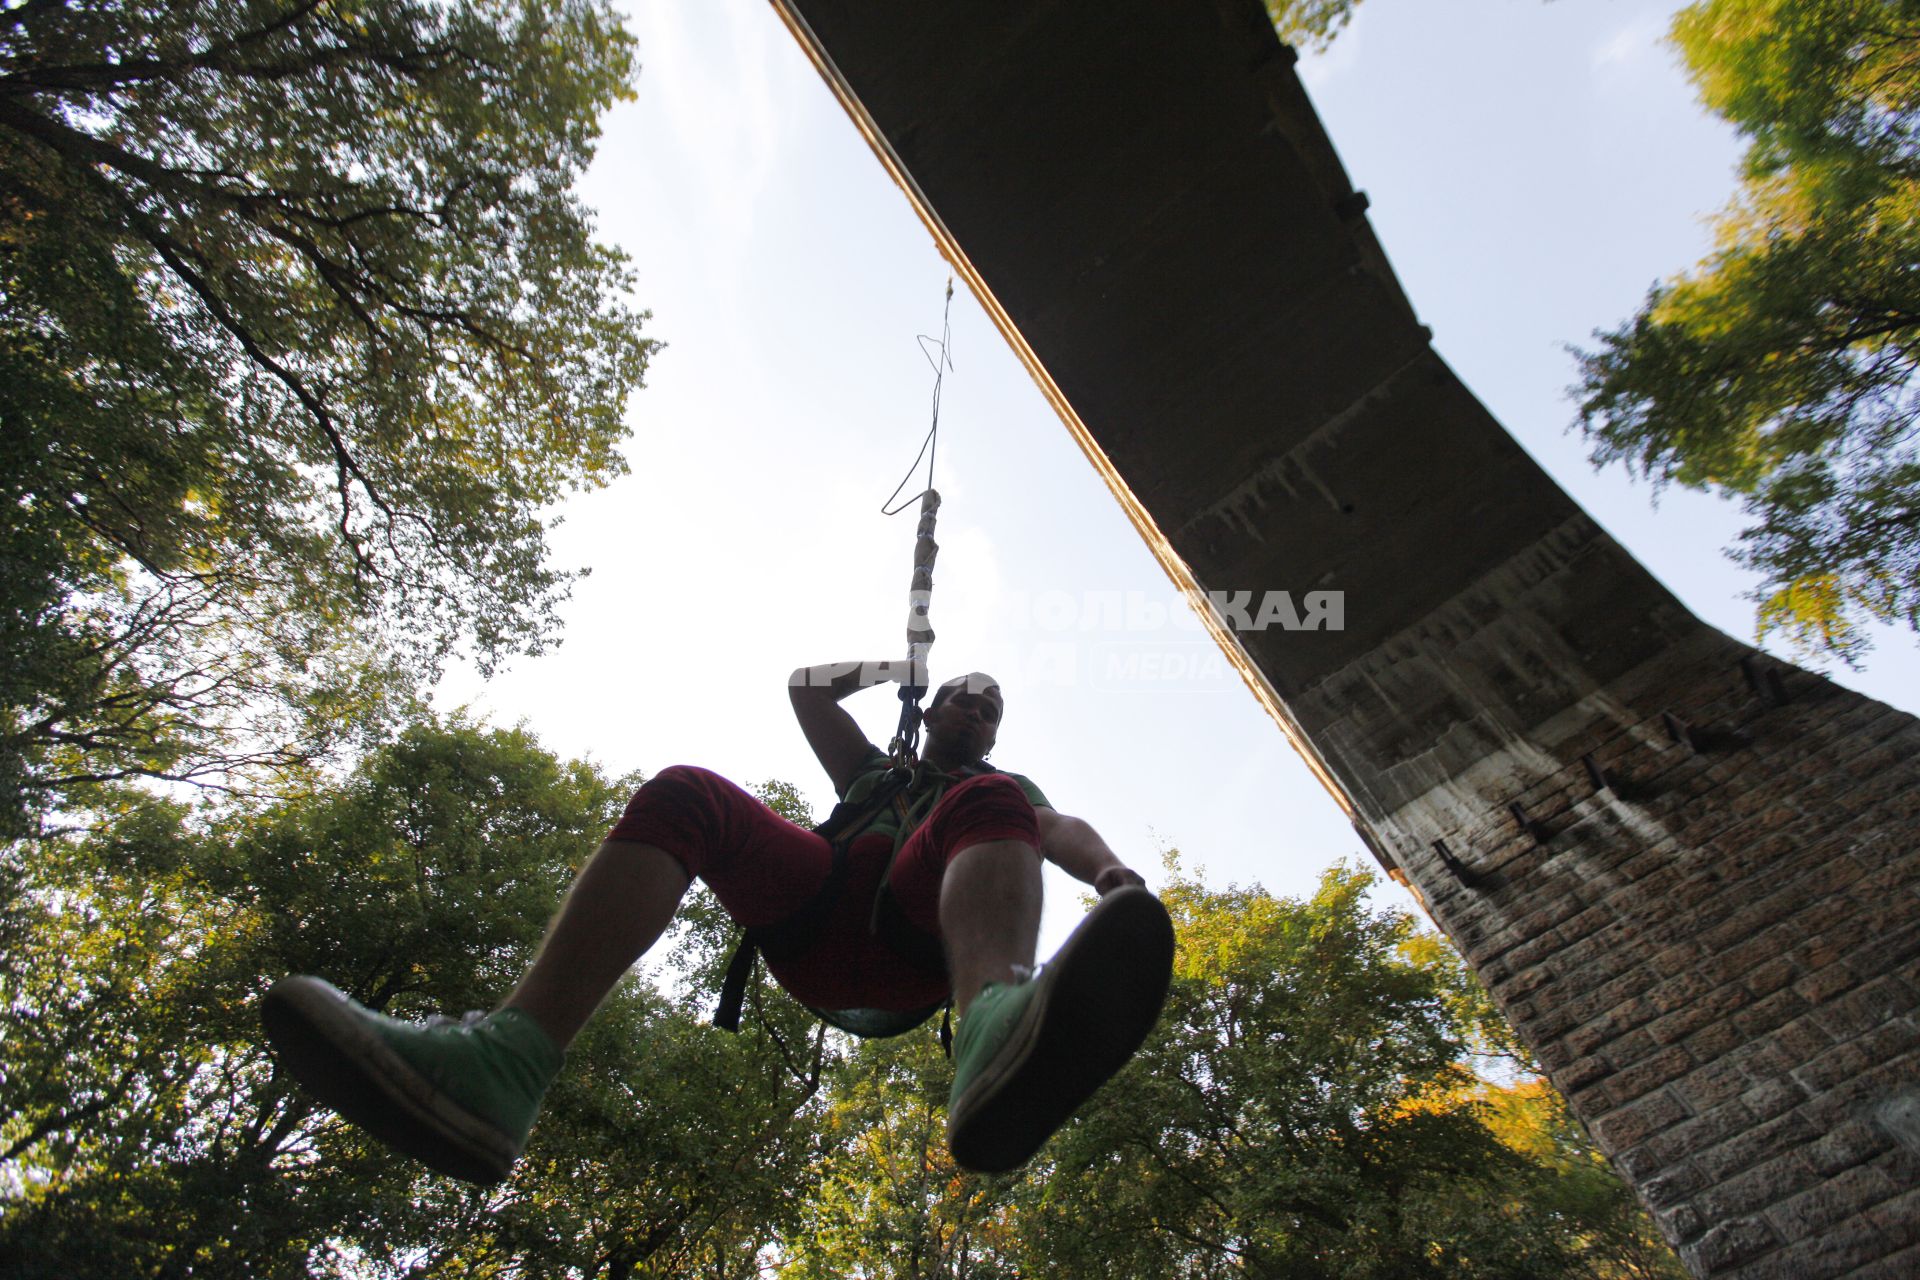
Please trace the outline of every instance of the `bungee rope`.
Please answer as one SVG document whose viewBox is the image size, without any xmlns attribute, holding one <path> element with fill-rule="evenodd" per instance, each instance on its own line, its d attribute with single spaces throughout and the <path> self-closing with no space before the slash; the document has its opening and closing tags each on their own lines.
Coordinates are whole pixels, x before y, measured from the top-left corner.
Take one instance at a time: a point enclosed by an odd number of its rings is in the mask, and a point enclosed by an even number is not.
<svg viewBox="0 0 1920 1280">
<path fill-rule="evenodd" d="M 930 428 L 911 467 L 880 510 L 889 517 L 904 511 L 915 499 L 911 497 L 897 506 L 891 505 L 917 471 L 922 457 L 927 461 L 927 487 L 916 496 L 921 502 L 915 541 L 907 623 L 908 675 L 899 692 L 902 706 L 898 727 L 887 753 L 894 768 L 911 772 L 918 767 L 917 751 L 922 714 L 920 704 L 926 693 L 927 658 L 935 638 L 929 619 L 933 567 L 939 550 L 934 535 L 941 498 L 932 485 L 944 372 L 953 367 L 950 356 L 950 318 L 953 284 L 950 276 L 946 286 L 942 337 L 936 341 L 926 334 L 916 338 L 934 369 Z"/>
</svg>

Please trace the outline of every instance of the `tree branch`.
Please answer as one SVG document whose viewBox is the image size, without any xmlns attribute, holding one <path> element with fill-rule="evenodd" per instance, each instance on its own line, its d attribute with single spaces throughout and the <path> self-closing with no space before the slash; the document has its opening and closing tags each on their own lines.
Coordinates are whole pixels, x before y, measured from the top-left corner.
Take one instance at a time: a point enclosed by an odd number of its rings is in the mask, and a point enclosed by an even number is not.
<svg viewBox="0 0 1920 1280">
<path fill-rule="evenodd" d="M 336 462 L 336 487 L 343 505 L 337 526 L 354 560 L 356 579 L 363 573 L 377 577 L 378 571 L 352 527 L 352 487 L 357 482 L 375 506 L 392 521 L 394 511 L 356 462 L 328 408 L 300 377 L 266 352 L 249 328 L 234 315 L 216 289 L 189 264 L 192 252 L 169 235 L 128 195 L 84 163 L 83 171 L 111 202 L 120 206 L 128 221 L 256 365 L 271 373 L 303 406 L 327 440 Z M 173 187 L 185 180 L 172 170 L 0 98 L 0 122 L 36 138 L 67 158 L 111 164 L 156 186 Z"/>
</svg>

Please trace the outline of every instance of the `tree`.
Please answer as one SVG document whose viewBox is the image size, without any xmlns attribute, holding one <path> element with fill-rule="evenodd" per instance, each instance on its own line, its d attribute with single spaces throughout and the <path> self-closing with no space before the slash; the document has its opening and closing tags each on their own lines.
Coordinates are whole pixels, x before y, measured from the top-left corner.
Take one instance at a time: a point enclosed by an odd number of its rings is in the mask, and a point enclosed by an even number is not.
<svg viewBox="0 0 1920 1280">
<path fill-rule="evenodd" d="M 1491 1012 L 1456 958 L 1402 913 L 1369 911 L 1363 898 L 1371 878 L 1355 868 L 1335 867 L 1310 901 L 1278 900 L 1256 889 L 1214 893 L 1177 874 L 1165 892 L 1181 938 L 1169 1011 L 1139 1057 L 1060 1134 L 1026 1182 L 1013 1213 L 1025 1271 L 1093 1277 L 1434 1277 L 1627 1276 L 1590 1243 L 1595 1229 L 1539 1150 L 1502 1139 L 1489 1098 L 1502 1092 L 1464 1065 Z M 1650 1232 L 1621 1183 L 1600 1169 L 1611 1191 L 1604 1220 L 1622 1205 Z M 1510 1109 L 1509 1130 L 1525 1130 L 1539 1114 Z M 1662 1277 L 1682 1275 L 1668 1252 Z M 1589 1146 L 1582 1169 L 1597 1168 Z"/>
<path fill-rule="evenodd" d="M 979 1280 L 1020 1275 L 1009 1204 L 1019 1185 L 1016 1177 L 979 1178 L 956 1167 L 946 1146 L 946 1104 L 953 1071 L 936 1038 L 923 1029 L 890 1039 L 848 1043 L 830 1069 L 817 1178 L 781 1250 L 780 1280 Z M 1073 1274 L 1045 1269 L 1038 1274 Z"/>
<path fill-rule="evenodd" d="M 545 509 L 568 490 L 603 484 L 621 471 L 622 408 L 653 350 L 619 296 L 629 280 L 621 255 L 597 245 L 570 185 L 592 154 L 599 110 L 629 91 L 633 45 L 604 0 L 196 0 L 163 5 L 24 2 L 0 12 L 0 502 L 0 768 L 14 830 L 88 786 L 134 776 L 207 779 L 255 766 L 295 764 L 326 745 L 325 722 L 300 712 L 315 699 L 365 703 L 368 652 L 421 675 L 464 636 L 482 662 L 548 641 L 570 575 L 547 564 Z"/>
<path fill-rule="evenodd" d="M 1313 51 L 1323 50 L 1344 30 L 1360 0 L 1265 0 L 1267 11 L 1281 39 L 1291 45 Z"/>
<path fill-rule="evenodd" d="M 1488 1085 L 1483 1092 L 1486 1122 L 1502 1143 L 1534 1162 L 1538 1171 L 1526 1211 L 1568 1226 L 1569 1243 L 1580 1264 L 1573 1274 L 1598 1280 L 1682 1280 L 1686 1273 L 1651 1221 L 1568 1111 L 1564 1099 L 1536 1075 L 1504 1086 Z"/>
<path fill-rule="evenodd" d="M 1403 915 L 1367 911 L 1365 874 L 1335 868 L 1311 902 L 1276 900 L 1256 890 L 1213 893 L 1176 874 L 1167 894 L 1180 926 L 1180 964 L 1166 1019 L 1139 1057 L 1020 1175 L 980 1178 L 954 1168 L 943 1143 L 949 1068 L 930 1033 L 855 1044 L 829 1034 L 762 975 L 738 1037 L 704 1024 L 735 930 L 708 893 L 693 894 L 671 945 L 668 990 L 629 977 L 574 1045 L 523 1160 L 507 1183 L 480 1191 L 424 1172 L 323 1111 L 279 1074 L 260 1040 L 257 999 L 281 972 L 321 971 L 362 1001 L 406 1017 L 491 1005 L 523 969 L 571 866 L 611 823 L 631 783 L 552 757 L 524 734 L 422 720 L 374 753 L 354 772 L 268 806 L 204 813 L 132 788 L 94 831 L 49 842 L 0 913 L 0 1272 L 28 1280 L 137 1276 L 752 1276 L 982 1279 L 1037 1274 L 1200 1277 L 1222 1275 L 1678 1277 L 1643 1216 L 1537 1080 L 1495 1085 L 1462 1066 L 1466 1051 L 1497 1052 L 1508 1034 L 1456 959 Z M 809 818 L 793 788 L 769 782 L 759 794 L 796 822 Z"/>
<path fill-rule="evenodd" d="M 1782 630 L 1799 648 L 1854 663 L 1869 644 L 1860 626 L 1869 619 L 1920 626 L 1920 454 L 1914 374 L 1920 358 L 1920 296 L 1913 278 L 1920 242 L 1920 7 L 1907 0 L 1701 0 L 1676 17 L 1672 35 L 1704 100 L 1749 138 L 1740 195 L 1718 221 L 1718 248 L 1692 271 L 1654 286 L 1638 314 L 1578 355 L 1580 416 L 1596 465 L 1619 462 L 1643 477 L 1736 496 L 1756 522 L 1742 533 L 1735 557 L 1765 576 L 1757 595 L 1759 631 Z"/>
<path fill-rule="evenodd" d="M 818 1185 L 781 1249 L 780 1276 L 792 1279 L 973 1280 L 1041 1274 L 1131 1280 L 1274 1277 L 1514 1277 L 1592 1280 L 1682 1280 L 1678 1262 L 1549 1088 L 1508 1055 L 1513 1034 L 1456 956 L 1402 913 L 1369 911 L 1366 873 L 1334 867 L 1310 901 L 1278 900 L 1257 889 L 1214 893 L 1176 872 L 1165 893 L 1180 936 L 1175 981 L 1161 1025 L 1139 1055 L 1019 1174 L 983 1178 L 955 1169 L 943 1146 L 949 1067 L 927 1035 L 856 1044 L 830 1068 Z M 1495 1059 L 1507 1083 L 1496 1083 L 1469 1065 Z"/>
<path fill-rule="evenodd" d="M 254 811 L 230 810 L 207 822 L 177 803 L 123 790 L 124 806 L 91 833 L 50 843 L 0 933 L 0 1197 L 0 1272 L 25 1278 L 308 1275 L 753 1275 L 756 1252 L 792 1219 L 812 1154 L 823 1043 L 802 1010 L 776 1001 L 737 1038 L 703 1025 L 693 1012 L 710 991 L 669 998 L 635 976 L 622 984 L 573 1050 L 522 1163 L 503 1185 L 481 1191 L 426 1173 L 317 1107 L 278 1072 L 259 1031 L 258 1000 L 273 978 L 290 971 L 323 972 L 360 1000 L 406 1018 L 492 1005 L 523 969 L 570 870 L 614 821 L 631 783 L 546 754 L 526 733 L 420 722 L 370 756 L 353 775 Z"/>
</svg>

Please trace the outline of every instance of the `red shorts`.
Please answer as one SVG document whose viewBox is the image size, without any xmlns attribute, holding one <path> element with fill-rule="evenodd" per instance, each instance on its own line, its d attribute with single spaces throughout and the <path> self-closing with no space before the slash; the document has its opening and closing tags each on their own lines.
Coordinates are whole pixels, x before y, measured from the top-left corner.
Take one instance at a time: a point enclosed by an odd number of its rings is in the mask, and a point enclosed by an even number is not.
<svg viewBox="0 0 1920 1280">
<path fill-rule="evenodd" d="M 646 843 L 664 850 L 710 887 L 731 917 L 743 927 L 765 926 L 784 920 L 806 905 L 826 881 L 833 860 L 829 841 L 780 817 L 751 794 L 710 770 L 675 765 L 660 772 L 636 792 L 608 839 Z M 851 847 L 849 876 L 818 942 L 800 955 L 768 966 L 778 981 L 803 1004 L 822 1009 L 917 1010 L 947 999 L 947 980 L 909 964 L 870 929 L 874 898 L 894 845 L 891 834 L 857 837 Z M 1033 806 L 1013 779 L 991 774 L 965 779 L 949 789 L 903 846 L 890 874 L 890 889 L 908 919 L 921 930 L 938 937 L 940 886 L 948 862 L 958 851 L 987 840 L 1016 840 L 1040 848 Z"/>
</svg>

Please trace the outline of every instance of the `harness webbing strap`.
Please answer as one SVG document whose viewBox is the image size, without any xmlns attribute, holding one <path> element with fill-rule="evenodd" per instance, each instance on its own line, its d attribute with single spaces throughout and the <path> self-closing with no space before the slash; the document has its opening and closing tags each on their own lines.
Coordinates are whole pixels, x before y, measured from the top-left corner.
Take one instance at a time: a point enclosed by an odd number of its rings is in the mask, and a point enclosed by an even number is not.
<svg viewBox="0 0 1920 1280">
<path fill-rule="evenodd" d="M 743 937 L 735 950 L 728 967 L 712 1022 L 714 1026 L 737 1034 L 747 985 L 752 973 L 757 952 L 750 937 Z"/>
</svg>

